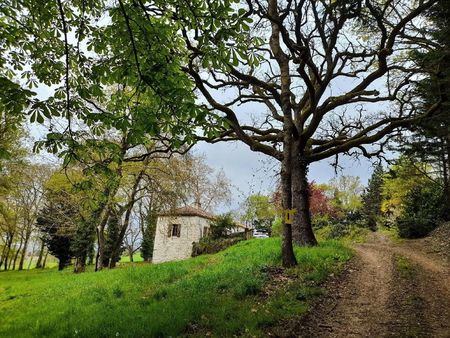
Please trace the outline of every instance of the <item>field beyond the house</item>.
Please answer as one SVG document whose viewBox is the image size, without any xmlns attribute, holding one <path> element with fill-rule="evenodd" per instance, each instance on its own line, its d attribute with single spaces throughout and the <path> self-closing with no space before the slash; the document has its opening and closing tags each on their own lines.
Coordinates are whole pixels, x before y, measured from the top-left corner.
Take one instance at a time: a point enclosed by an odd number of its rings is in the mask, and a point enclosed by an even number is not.
<svg viewBox="0 0 450 338">
<path fill-rule="evenodd" d="M 323 292 L 319 286 L 330 274 L 338 270 L 351 256 L 351 251 L 338 241 L 326 241 L 313 248 L 295 248 L 299 266 L 288 270 L 279 269 L 281 262 L 279 238 L 268 238 L 242 242 L 218 254 L 201 256 L 183 261 L 158 264 L 130 264 L 114 270 L 107 270 L 97 273 L 91 272 L 75 275 L 69 269 L 59 273 L 56 269 L 4 272 L 0 273 L 0 337 L 34 337 L 39 336 L 62 337 L 106 337 L 177 336 L 206 336 L 261 335 L 266 329 L 280 320 L 306 312 L 308 302 Z"/>
</svg>

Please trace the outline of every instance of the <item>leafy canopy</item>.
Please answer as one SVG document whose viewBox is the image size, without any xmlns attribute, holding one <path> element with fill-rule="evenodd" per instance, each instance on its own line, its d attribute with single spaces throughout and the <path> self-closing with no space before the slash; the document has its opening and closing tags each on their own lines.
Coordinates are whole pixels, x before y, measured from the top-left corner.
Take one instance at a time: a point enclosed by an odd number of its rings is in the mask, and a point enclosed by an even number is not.
<svg viewBox="0 0 450 338">
<path fill-rule="evenodd" d="M 0 39 L 2 46 L 0 57 L 0 83 L 4 89 L 0 95 L 0 111 L 5 109 L 8 115 L 18 115 L 25 111 L 31 122 L 43 123 L 50 129 L 45 142 L 38 143 L 37 150 L 44 148 L 64 156 L 70 156 L 88 141 L 95 141 L 91 134 L 98 135 L 119 131 L 126 134 L 127 142 L 130 146 L 148 143 L 148 139 L 166 140 L 170 138 L 170 146 L 176 149 L 184 145 L 193 143 L 195 128 L 205 118 L 207 111 L 196 102 L 193 84 L 181 67 L 184 62 L 185 48 L 178 33 L 180 29 L 166 14 L 143 17 L 135 15 L 135 3 L 121 1 L 112 5 L 106 1 L 56 1 L 48 2 L 28 0 L 24 1 L 5 1 L 0 10 Z M 186 14 L 185 19 L 189 22 L 188 7 L 204 12 L 208 11 L 203 1 L 184 4 Z M 229 1 L 214 2 L 214 12 L 226 14 L 231 6 Z M 208 15 L 212 32 L 216 30 L 221 19 L 220 15 L 213 19 Z M 159 2 L 160 6 L 179 6 L 177 1 Z M 45 95 L 39 95 L 31 90 L 37 87 L 47 90 Z M 193 19 L 191 26 L 197 25 Z M 225 27 L 222 34 L 227 34 Z"/>
</svg>

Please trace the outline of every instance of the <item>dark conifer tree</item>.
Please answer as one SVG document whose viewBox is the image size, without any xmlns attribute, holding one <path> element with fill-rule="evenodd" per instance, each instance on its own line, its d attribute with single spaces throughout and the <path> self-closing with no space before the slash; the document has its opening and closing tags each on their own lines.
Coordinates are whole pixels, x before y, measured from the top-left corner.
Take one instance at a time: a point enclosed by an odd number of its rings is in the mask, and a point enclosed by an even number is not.
<svg viewBox="0 0 450 338">
<path fill-rule="evenodd" d="M 381 215 L 381 211 L 382 195 L 381 196 L 383 181 L 383 167 L 379 163 L 375 168 L 371 177 L 369 180 L 368 185 L 362 197 L 363 206 L 362 211 L 367 227 L 373 231 L 377 230 L 377 221 Z"/>
<path fill-rule="evenodd" d="M 157 216 L 153 213 L 149 212 L 145 219 L 145 224 L 142 230 L 143 236 L 141 247 L 141 254 L 145 262 L 146 261 L 151 261 L 153 255 L 154 241 L 156 229 L 156 222 Z"/>
<path fill-rule="evenodd" d="M 67 220 L 71 218 L 70 211 L 71 209 L 64 207 L 62 200 L 60 200 L 60 203 L 50 202 L 40 212 L 37 218 L 37 226 L 42 234 L 42 238 L 50 253 L 59 260 L 58 269 L 61 270 L 70 263 L 70 261 L 73 255 L 71 250 L 72 234 L 71 228 Z"/>
<path fill-rule="evenodd" d="M 423 107 L 420 108 L 425 111 L 436 101 L 441 100 L 441 107 L 432 115 L 422 120 L 411 128 L 412 133 L 411 137 L 402 139 L 401 150 L 409 156 L 413 156 L 422 162 L 429 163 L 437 173 L 441 180 L 443 189 L 445 193 L 443 202 L 446 206 L 445 218 L 450 220 L 450 100 L 450 0 L 442 0 L 429 10 L 428 17 L 431 23 L 429 33 L 432 38 L 429 42 L 424 44 L 424 48 L 413 55 L 416 63 L 428 72 L 428 76 L 417 83 L 417 95 L 422 97 Z"/>
<path fill-rule="evenodd" d="M 92 255 L 94 250 L 95 232 L 95 222 L 92 220 L 80 219 L 76 227 L 74 235 L 71 242 L 71 249 L 73 253 L 75 260 L 75 265 L 74 272 L 84 272 L 87 259 Z"/>
<path fill-rule="evenodd" d="M 113 254 L 114 250 L 113 251 L 114 247 L 119 239 L 120 223 L 120 216 L 118 216 L 116 212 L 113 211 L 109 217 L 106 235 L 105 249 L 104 253 L 103 266 L 107 267 L 110 266 L 111 261 L 118 262 L 120 259 L 120 254 L 121 250 L 119 250 L 119 253 L 115 255 Z"/>
</svg>

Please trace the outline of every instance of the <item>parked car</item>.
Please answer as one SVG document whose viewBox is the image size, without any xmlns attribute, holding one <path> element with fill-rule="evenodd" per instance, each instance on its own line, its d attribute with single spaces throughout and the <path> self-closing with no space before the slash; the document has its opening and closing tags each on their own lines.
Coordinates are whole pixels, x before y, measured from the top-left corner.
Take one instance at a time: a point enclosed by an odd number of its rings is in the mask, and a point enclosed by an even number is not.
<svg viewBox="0 0 450 338">
<path fill-rule="evenodd" d="M 267 233 L 266 232 L 254 230 L 253 234 L 253 238 L 267 238 L 269 237 Z"/>
</svg>

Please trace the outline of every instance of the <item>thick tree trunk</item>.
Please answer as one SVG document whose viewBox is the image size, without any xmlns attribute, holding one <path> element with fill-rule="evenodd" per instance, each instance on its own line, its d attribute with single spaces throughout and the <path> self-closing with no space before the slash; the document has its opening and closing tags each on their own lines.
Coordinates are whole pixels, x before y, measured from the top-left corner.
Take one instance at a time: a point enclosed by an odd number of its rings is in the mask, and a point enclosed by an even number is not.
<svg viewBox="0 0 450 338">
<path fill-rule="evenodd" d="M 292 205 L 291 182 L 291 163 L 289 146 L 287 151 L 285 151 L 285 158 L 282 163 L 281 172 L 281 179 L 282 201 L 282 207 L 283 211 L 291 209 Z M 284 218 L 284 212 L 283 215 L 283 224 L 282 247 L 282 263 L 284 267 L 291 267 L 297 265 L 297 261 L 293 250 L 292 237 L 292 231 L 291 224 L 287 224 Z M 287 152 L 288 156 L 286 156 Z"/>
<path fill-rule="evenodd" d="M 81 258 L 77 259 L 76 260 L 74 268 L 74 272 L 76 273 L 80 273 L 85 271 L 86 261 L 86 259 L 79 259 Z"/>
<path fill-rule="evenodd" d="M 127 206 L 124 219 L 117 241 L 114 245 L 112 251 L 110 263 L 110 268 L 114 268 L 116 265 L 116 263 L 120 256 L 120 249 L 130 222 L 131 214 L 133 208 L 140 183 L 144 175 L 145 171 L 146 170 L 142 169 L 134 182 L 132 190 Z M 143 164 L 146 165 L 148 160 Z M 132 263 L 132 256 L 130 260 Z"/>
<path fill-rule="evenodd" d="M 274 57 L 280 69 L 280 78 L 281 90 L 280 97 L 283 116 L 283 157 L 281 167 L 282 205 L 283 213 L 292 208 L 291 178 L 292 160 L 293 133 L 296 131 L 292 118 L 291 92 L 290 88 L 291 84 L 289 58 L 284 52 L 280 40 L 280 23 L 281 21 L 278 8 L 278 4 L 276 0 L 267 0 L 268 12 L 271 18 L 271 33 L 269 45 Z M 283 266 L 288 267 L 296 265 L 297 263 L 293 250 L 292 237 L 292 229 L 291 224 L 287 224 L 285 219 L 283 225 L 282 254 Z"/>
<path fill-rule="evenodd" d="M 294 243 L 298 245 L 305 246 L 317 245 L 317 241 L 313 233 L 311 220 L 309 200 L 309 188 L 307 178 L 308 165 L 301 158 L 295 157 L 297 159 L 294 164 L 292 170 L 292 200 L 293 208 L 296 209 L 293 222 L 292 233 Z"/>
<path fill-rule="evenodd" d="M 114 181 L 108 183 L 104 190 L 104 195 L 106 199 L 99 208 L 98 212 L 100 221 L 96 228 L 97 234 L 97 253 L 96 260 L 95 271 L 103 270 L 103 267 L 108 266 L 108 264 L 104 265 L 104 261 L 105 259 L 104 255 L 105 245 L 105 234 L 104 232 L 109 218 L 111 213 L 112 203 L 113 199 L 117 192 L 119 188 L 122 175 L 122 162 L 120 161 L 117 168 L 116 173 L 117 176 L 114 177 Z M 122 152 L 121 154 L 123 158 L 127 148 L 124 142 L 122 145 Z"/>
<path fill-rule="evenodd" d="M 97 249 L 96 264 L 95 271 L 102 270 L 103 267 L 107 267 L 108 263 L 105 264 L 105 256 L 104 254 L 106 241 L 105 238 L 105 230 L 106 226 L 111 214 L 112 210 L 112 200 L 116 194 L 119 187 L 119 183 L 117 180 L 112 186 L 108 186 L 104 191 L 104 195 L 107 196 L 105 203 L 99 208 L 98 212 L 100 221 L 96 228 L 97 236 Z M 121 166 L 117 171 L 118 177 L 121 177 Z"/>
<path fill-rule="evenodd" d="M 123 240 L 124 240 L 126 231 L 128 227 L 129 221 L 129 216 L 127 211 L 127 217 L 126 217 L 124 222 L 122 225 L 117 241 L 114 245 L 112 250 L 110 263 L 109 268 L 114 268 L 115 267 L 117 262 L 120 257 L 120 250 Z"/>
<path fill-rule="evenodd" d="M 128 211 L 127 212 L 127 217 L 126 217 L 124 222 L 121 227 L 120 230 L 116 243 L 113 244 L 112 252 L 111 253 L 111 257 L 110 261 L 109 268 L 115 268 L 116 264 L 120 257 L 120 248 L 124 239 L 126 231 L 128 227 L 129 222 L 129 218 Z"/>
<path fill-rule="evenodd" d="M 45 245 L 44 241 L 42 239 L 41 241 L 41 246 L 39 252 L 38 258 L 36 264 L 35 268 L 42 268 L 42 263 L 44 255 Z"/>
<path fill-rule="evenodd" d="M 66 262 L 60 259 L 58 263 L 58 269 L 59 271 L 63 270 L 66 265 Z"/>
</svg>

